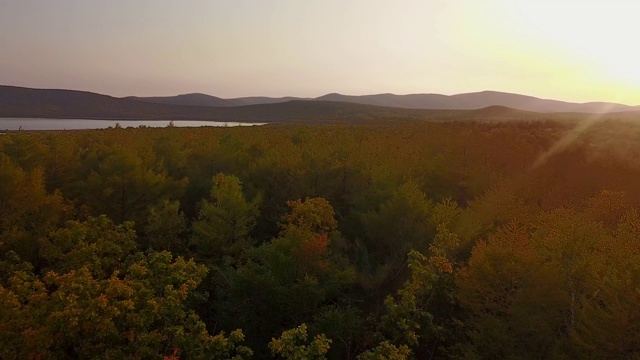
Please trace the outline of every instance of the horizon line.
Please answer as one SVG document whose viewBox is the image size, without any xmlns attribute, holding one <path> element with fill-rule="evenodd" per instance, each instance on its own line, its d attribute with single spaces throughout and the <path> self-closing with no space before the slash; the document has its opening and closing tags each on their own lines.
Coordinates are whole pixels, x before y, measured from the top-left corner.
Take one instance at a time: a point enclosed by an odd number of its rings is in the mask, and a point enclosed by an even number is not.
<svg viewBox="0 0 640 360">
<path fill-rule="evenodd" d="M 262 97 L 275 99 L 284 98 L 294 98 L 306 100 L 315 100 L 322 97 L 330 95 L 336 95 L 357 97 L 387 95 L 396 96 L 429 95 L 439 95 L 449 97 L 460 95 L 487 93 L 494 93 L 523 96 L 540 100 L 564 102 L 565 103 L 585 105 L 583 104 L 604 103 L 622 105 L 630 107 L 635 107 L 640 106 L 640 104 L 636 105 L 613 101 L 606 101 L 600 100 L 581 102 L 576 101 L 562 100 L 555 98 L 541 97 L 522 93 L 510 92 L 499 90 L 489 90 L 489 89 L 474 91 L 455 93 L 450 94 L 431 92 L 421 92 L 400 94 L 387 92 L 375 93 L 353 94 L 348 94 L 337 92 L 330 92 L 314 97 L 290 95 L 277 96 L 259 95 L 254 95 L 230 97 L 222 97 L 205 93 L 199 92 L 181 93 L 173 95 L 149 95 L 145 96 L 135 95 L 118 96 L 96 91 L 62 88 L 38 87 L 33 87 L 14 85 L 0 84 L 0 86 L 37 90 L 53 90 L 83 92 L 112 97 L 120 99 L 124 99 L 132 97 L 143 98 L 162 98 L 192 95 L 203 95 L 211 97 L 215 97 L 224 100 L 230 100 L 246 98 Z"/>
</svg>

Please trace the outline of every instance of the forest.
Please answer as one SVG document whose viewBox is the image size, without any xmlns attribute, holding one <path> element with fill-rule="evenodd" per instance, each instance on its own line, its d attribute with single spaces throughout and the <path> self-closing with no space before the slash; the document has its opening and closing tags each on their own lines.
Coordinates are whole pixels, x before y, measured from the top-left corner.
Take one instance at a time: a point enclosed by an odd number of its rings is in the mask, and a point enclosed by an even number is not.
<svg viewBox="0 0 640 360">
<path fill-rule="evenodd" d="M 485 121 L 407 122 L 376 125 L 273 125 L 231 128 L 123 128 L 83 131 L 17 132 L 0 135 L 0 359 L 394 359 L 640 359 L 640 123 L 622 120 L 566 120 L 560 121 Z"/>
</svg>

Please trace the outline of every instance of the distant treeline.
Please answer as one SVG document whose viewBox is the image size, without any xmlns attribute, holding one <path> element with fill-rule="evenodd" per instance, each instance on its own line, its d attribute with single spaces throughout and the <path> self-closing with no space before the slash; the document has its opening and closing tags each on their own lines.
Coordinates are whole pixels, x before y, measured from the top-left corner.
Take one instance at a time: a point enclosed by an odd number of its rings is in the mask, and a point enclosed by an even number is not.
<svg viewBox="0 0 640 360">
<path fill-rule="evenodd" d="M 640 135 L 640 124 L 620 121 L 588 122 L 450 122 L 385 125 L 273 125 L 237 128 L 152 128 L 13 133 L 0 136 L 0 359 L 74 359 L 79 358 L 148 359 L 445 359 L 634 358 L 640 356 Z"/>
</svg>

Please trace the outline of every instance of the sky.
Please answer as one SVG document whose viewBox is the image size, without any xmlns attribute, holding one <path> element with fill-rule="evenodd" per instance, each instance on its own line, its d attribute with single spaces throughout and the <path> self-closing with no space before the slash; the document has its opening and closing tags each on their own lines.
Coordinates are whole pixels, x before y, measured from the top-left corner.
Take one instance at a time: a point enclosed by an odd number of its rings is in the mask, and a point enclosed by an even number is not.
<svg viewBox="0 0 640 360">
<path fill-rule="evenodd" d="M 575 102 L 611 101 L 640 106 L 640 49 L 638 45 L 640 1 L 625 0 L 268 0 L 0 0 L 0 84 L 40 88 L 63 88 L 90 91 L 116 96 L 163 96 L 199 92 L 226 98 L 257 95 L 317 97 L 332 92 L 354 95 L 382 93 L 431 93 L 452 94 L 488 90 L 502 91 Z"/>
</svg>

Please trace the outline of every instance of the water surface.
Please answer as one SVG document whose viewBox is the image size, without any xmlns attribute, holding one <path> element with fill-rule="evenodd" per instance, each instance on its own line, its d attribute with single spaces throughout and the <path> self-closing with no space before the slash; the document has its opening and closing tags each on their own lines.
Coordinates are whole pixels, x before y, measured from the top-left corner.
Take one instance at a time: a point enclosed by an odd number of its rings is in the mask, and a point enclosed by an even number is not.
<svg viewBox="0 0 640 360">
<path fill-rule="evenodd" d="M 167 127 L 171 121 L 177 127 L 195 127 L 208 126 L 221 127 L 244 126 L 265 125 L 265 123 L 249 123 L 227 122 L 202 121 L 180 120 L 104 120 L 82 119 L 57 119 L 35 118 L 0 118 L 0 131 L 31 130 L 68 130 L 91 129 L 103 129 L 116 126 L 118 123 L 122 128 L 143 126 L 152 127 Z"/>
</svg>

